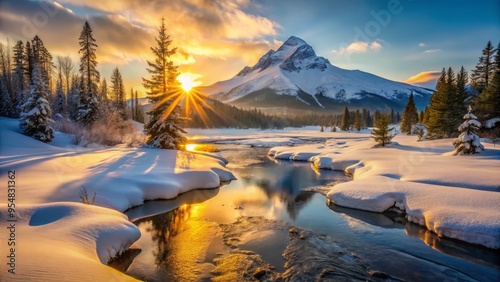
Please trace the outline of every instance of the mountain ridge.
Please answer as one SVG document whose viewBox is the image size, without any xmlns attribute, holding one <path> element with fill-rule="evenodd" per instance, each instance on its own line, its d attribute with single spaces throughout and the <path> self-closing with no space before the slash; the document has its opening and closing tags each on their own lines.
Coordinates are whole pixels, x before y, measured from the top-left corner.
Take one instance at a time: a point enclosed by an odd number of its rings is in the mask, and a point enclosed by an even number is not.
<svg viewBox="0 0 500 282">
<path fill-rule="evenodd" d="M 374 98 L 377 102 L 372 108 L 384 108 L 398 106 L 403 109 L 410 94 L 413 93 L 416 99 L 417 106 L 421 109 L 427 105 L 433 90 L 383 78 L 379 76 L 359 70 L 346 70 L 333 65 L 325 58 L 317 55 L 312 47 L 303 40 L 295 36 L 291 36 L 275 51 L 271 49 L 262 56 L 253 67 L 246 66 L 232 78 L 201 88 L 204 93 L 226 103 L 247 107 L 266 107 L 265 101 L 280 99 L 272 95 L 286 95 L 295 97 L 297 107 L 302 107 L 300 103 L 307 105 L 311 108 L 328 109 L 333 106 L 325 107 L 319 100 L 326 101 L 328 105 L 350 105 L 367 104 L 361 100 Z M 312 99 L 302 99 L 304 94 L 310 95 Z M 252 94 L 253 99 L 243 98 Z M 289 103 L 289 107 L 295 107 Z"/>
</svg>

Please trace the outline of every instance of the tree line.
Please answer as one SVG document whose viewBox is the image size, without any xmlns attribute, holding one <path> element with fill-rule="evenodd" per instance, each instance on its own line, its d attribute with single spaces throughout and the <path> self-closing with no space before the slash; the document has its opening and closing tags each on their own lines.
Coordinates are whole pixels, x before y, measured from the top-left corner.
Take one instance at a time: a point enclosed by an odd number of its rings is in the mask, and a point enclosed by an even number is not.
<svg viewBox="0 0 500 282">
<path fill-rule="evenodd" d="M 131 118 L 143 122 L 143 115 L 137 101 L 137 92 L 131 94 L 131 103 L 127 106 L 125 88 L 121 74 L 118 68 L 114 69 L 111 76 L 111 84 L 109 88 L 105 77 L 100 82 L 100 74 L 97 68 L 98 63 L 96 53 L 98 47 L 89 23 L 85 22 L 78 39 L 80 59 L 79 66 L 75 65 L 69 56 L 58 56 L 55 60 L 39 36 L 35 36 L 31 41 L 17 41 L 11 50 L 10 43 L 0 45 L 0 116 L 20 119 L 20 127 L 25 134 L 44 142 L 52 142 L 54 129 L 65 131 L 75 134 L 79 131 L 86 131 L 89 135 L 98 127 L 104 128 L 103 123 L 108 123 L 108 135 L 113 139 L 111 134 L 131 127 L 125 122 Z M 81 136 L 88 139 L 93 136 Z"/>
</svg>

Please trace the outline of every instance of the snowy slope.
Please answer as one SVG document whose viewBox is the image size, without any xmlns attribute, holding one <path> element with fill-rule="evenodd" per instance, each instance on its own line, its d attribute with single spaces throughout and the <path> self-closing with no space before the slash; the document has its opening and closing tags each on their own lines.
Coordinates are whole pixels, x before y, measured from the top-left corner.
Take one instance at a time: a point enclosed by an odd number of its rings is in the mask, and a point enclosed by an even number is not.
<svg viewBox="0 0 500 282">
<path fill-rule="evenodd" d="M 261 57 L 257 64 L 252 67 L 246 67 L 234 77 L 228 80 L 215 83 L 202 89 L 205 94 L 213 96 L 224 102 L 237 104 L 239 99 L 258 91 L 269 90 L 274 94 L 297 96 L 302 92 L 312 96 L 316 102 L 315 106 L 324 107 L 317 99 L 320 95 L 335 102 L 347 102 L 362 99 L 368 94 L 374 95 L 403 104 L 411 92 L 428 102 L 432 93 L 431 90 L 399 82 L 392 81 L 375 75 L 357 70 L 345 70 L 332 65 L 326 58 L 316 56 L 313 48 L 300 38 L 292 36 L 277 51 L 271 50 Z M 306 100 L 302 102 L 307 104 Z"/>
</svg>

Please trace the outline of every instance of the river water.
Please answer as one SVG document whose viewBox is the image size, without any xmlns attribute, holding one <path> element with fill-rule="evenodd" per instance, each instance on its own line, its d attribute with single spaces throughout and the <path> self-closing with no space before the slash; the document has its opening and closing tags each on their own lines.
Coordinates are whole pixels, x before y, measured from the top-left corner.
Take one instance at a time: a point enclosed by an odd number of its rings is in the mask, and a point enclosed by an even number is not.
<svg viewBox="0 0 500 282">
<path fill-rule="evenodd" d="M 410 281 L 500 281 L 500 252 L 446 238 L 440 238 L 420 226 L 407 222 L 399 215 L 387 215 L 343 208 L 327 203 L 326 197 L 317 191 L 339 182 L 350 181 L 342 172 L 315 170 L 309 163 L 276 161 L 267 157 L 267 149 L 235 145 L 221 145 L 221 154 L 229 160 L 228 167 L 239 179 L 216 189 L 191 191 L 169 201 L 150 201 L 139 207 L 129 210 L 127 214 L 141 230 L 142 236 L 134 245 L 140 250 L 131 251 L 123 271 L 129 275 L 142 280 L 153 281 L 183 281 L 210 280 L 216 258 L 232 249 L 223 243 L 219 224 L 230 224 L 241 216 L 261 216 L 314 232 L 331 236 L 341 246 L 360 258 L 367 268 L 384 272 L 394 278 Z M 288 229 L 270 229 L 262 232 L 246 232 L 238 238 L 238 249 L 253 251 L 280 272 L 285 271 L 285 261 L 282 255 L 288 243 Z"/>
</svg>

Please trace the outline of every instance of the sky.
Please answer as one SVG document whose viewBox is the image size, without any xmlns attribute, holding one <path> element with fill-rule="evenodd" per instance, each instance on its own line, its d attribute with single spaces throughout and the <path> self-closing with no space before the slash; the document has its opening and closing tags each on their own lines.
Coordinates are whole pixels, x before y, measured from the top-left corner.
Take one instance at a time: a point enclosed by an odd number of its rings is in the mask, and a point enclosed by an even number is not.
<svg viewBox="0 0 500 282">
<path fill-rule="evenodd" d="M 18 40 L 30 40 L 37 34 L 54 56 L 70 56 L 78 66 L 78 38 L 85 21 L 89 22 L 98 45 L 97 53 L 98 69 L 109 82 L 113 68 L 118 67 L 122 74 L 126 87 L 138 90 L 143 96 L 142 77 L 149 77 L 146 69 L 147 61 L 153 58 L 151 50 L 162 17 L 164 17 L 168 32 L 178 53 L 172 58 L 183 75 L 195 80 L 198 84 L 207 85 L 233 77 L 244 67 L 254 65 L 262 55 L 270 49 L 276 49 L 291 36 L 300 37 L 313 47 L 317 54 L 326 58 L 334 65 L 347 69 L 358 69 L 393 80 L 406 82 L 433 88 L 437 77 L 443 67 L 451 67 L 457 71 L 462 66 L 470 72 L 476 64 L 483 48 L 490 39 L 495 47 L 500 41 L 500 0 L 466 1 L 384 0 L 351 0 L 347 1 L 333 0 L 168 0 L 70 0 L 50 1 L 0 0 L 0 41 L 12 45 Z"/>
</svg>

